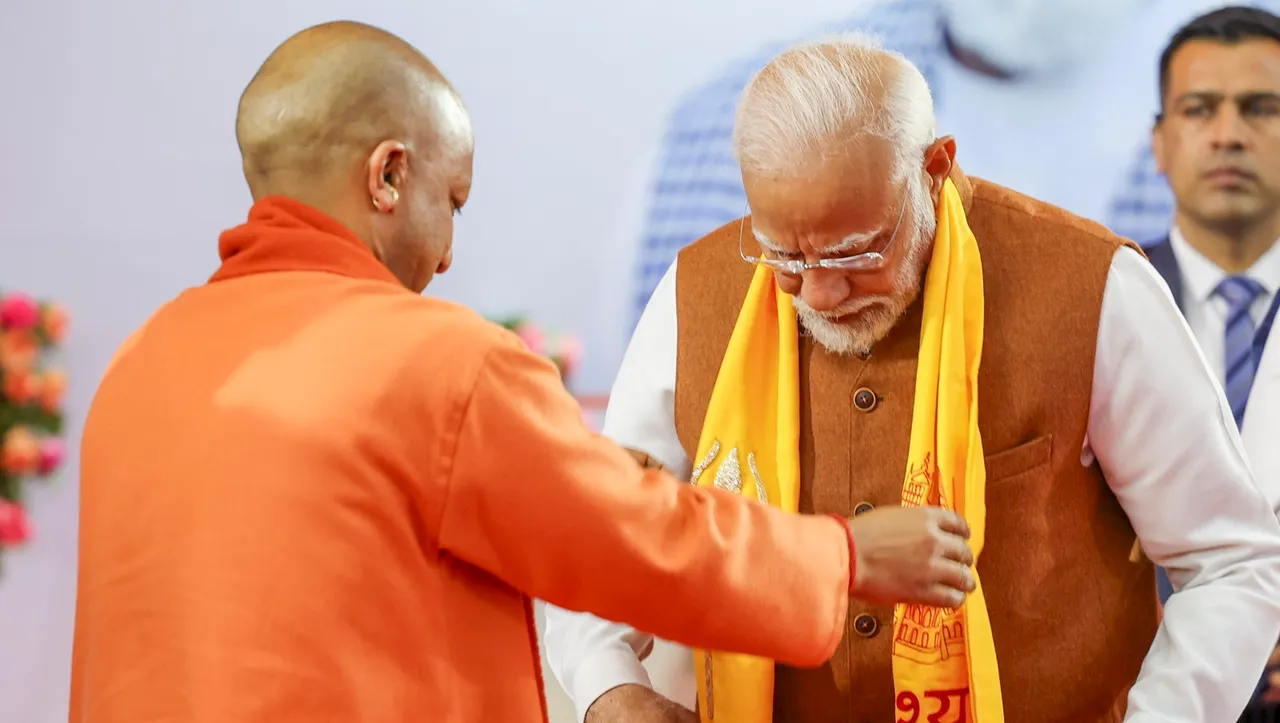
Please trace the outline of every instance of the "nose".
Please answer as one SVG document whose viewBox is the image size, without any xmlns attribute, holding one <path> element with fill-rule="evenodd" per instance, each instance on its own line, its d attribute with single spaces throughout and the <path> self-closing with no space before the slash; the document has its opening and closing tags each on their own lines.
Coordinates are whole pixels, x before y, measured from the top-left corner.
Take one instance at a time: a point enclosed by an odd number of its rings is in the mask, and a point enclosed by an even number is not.
<svg viewBox="0 0 1280 723">
<path fill-rule="evenodd" d="M 1214 115 L 1210 128 L 1210 139 L 1215 149 L 1240 149 L 1244 144 L 1245 135 L 1247 131 L 1245 122 L 1238 109 L 1229 104 L 1224 104 Z"/>
<path fill-rule="evenodd" d="M 800 292 L 801 299 L 811 308 L 819 312 L 830 311 L 838 307 L 847 300 L 851 292 L 851 286 L 848 279 L 842 274 L 829 270 L 812 270 L 805 272 Z"/>
</svg>

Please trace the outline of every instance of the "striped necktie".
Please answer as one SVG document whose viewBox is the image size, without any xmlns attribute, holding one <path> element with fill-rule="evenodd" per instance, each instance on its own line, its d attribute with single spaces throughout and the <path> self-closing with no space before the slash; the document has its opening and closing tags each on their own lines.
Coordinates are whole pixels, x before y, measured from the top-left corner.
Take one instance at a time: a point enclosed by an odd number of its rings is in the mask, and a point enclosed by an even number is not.
<svg viewBox="0 0 1280 723">
<path fill-rule="evenodd" d="M 1224 299 L 1228 305 L 1225 330 L 1225 389 L 1227 398 L 1238 426 L 1242 423 L 1257 364 L 1253 351 L 1256 329 L 1250 310 L 1251 305 L 1262 289 L 1258 281 L 1243 276 L 1231 276 L 1226 278 L 1217 286 L 1215 293 Z"/>
</svg>

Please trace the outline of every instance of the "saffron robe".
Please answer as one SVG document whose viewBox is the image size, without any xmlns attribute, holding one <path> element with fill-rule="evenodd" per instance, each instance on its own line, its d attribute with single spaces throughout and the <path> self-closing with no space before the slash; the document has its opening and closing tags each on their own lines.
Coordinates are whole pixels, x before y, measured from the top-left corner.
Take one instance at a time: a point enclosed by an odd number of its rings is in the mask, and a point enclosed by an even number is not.
<svg viewBox="0 0 1280 723">
<path fill-rule="evenodd" d="M 70 720 L 97 723 L 545 722 L 531 597 L 625 622 L 672 640 L 811 666 L 827 661 L 842 637 L 848 608 L 849 544 L 843 524 L 831 519 L 790 515 L 717 491 L 699 490 L 637 465 L 627 453 L 585 428 L 552 363 L 530 353 L 513 335 L 455 304 L 414 294 L 399 284 L 360 240 L 334 220 L 293 200 L 268 197 L 254 206 L 248 223 L 222 234 L 223 265 L 208 284 L 188 290 L 160 309 L 116 354 L 93 400 L 82 440 L 80 560 Z"/>
</svg>

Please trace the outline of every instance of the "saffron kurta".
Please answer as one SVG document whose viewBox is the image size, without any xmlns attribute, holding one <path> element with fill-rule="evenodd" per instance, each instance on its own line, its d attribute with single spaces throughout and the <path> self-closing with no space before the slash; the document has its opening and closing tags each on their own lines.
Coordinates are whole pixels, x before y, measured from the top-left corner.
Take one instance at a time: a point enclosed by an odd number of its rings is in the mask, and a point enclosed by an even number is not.
<svg viewBox="0 0 1280 723">
<path fill-rule="evenodd" d="M 730 495 L 690 487 L 636 465 L 626 453 L 587 430 L 551 364 L 527 351 L 515 337 L 459 306 L 407 292 L 340 224 L 297 202 L 272 197 L 256 204 L 248 222 L 221 237 L 223 265 L 210 283 L 188 290 L 158 311 L 119 351 L 95 396 L 82 439 L 80 566 L 70 720 L 97 723 L 527 722 L 545 720 L 530 597 L 596 613 L 686 643 L 815 666 L 830 657 L 842 635 L 848 606 L 849 548 L 842 525 L 830 519 L 788 515 Z"/>
</svg>

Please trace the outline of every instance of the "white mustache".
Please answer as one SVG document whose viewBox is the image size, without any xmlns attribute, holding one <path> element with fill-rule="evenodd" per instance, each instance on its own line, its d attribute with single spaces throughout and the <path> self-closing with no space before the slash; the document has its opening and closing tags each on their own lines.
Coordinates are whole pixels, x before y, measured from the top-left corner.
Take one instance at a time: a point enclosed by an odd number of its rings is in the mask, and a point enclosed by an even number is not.
<svg viewBox="0 0 1280 723">
<path fill-rule="evenodd" d="M 802 300 L 797 297 L 794 299 L 796 308 L 808 315 L 828 320 L 837 319 L 843 316 L 859 312 L 874 306 L 881 306 L 890 304 L 892 300 L 887 297 L 876 296 L 857 299 L 842 304 L 834 309 L 822 311 L 815 310 Z"/>
</svg>

